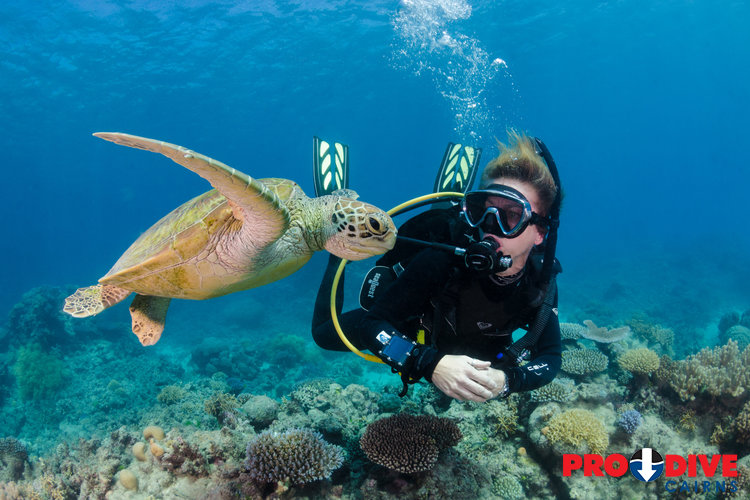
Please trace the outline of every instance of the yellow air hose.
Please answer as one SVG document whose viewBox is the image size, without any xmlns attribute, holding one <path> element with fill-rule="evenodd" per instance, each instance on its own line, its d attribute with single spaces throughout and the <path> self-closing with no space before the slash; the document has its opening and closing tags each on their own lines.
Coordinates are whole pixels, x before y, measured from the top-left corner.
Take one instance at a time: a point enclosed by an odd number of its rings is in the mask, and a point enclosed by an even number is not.
<svg viewBox="0 0 750 500">
<path fill-rule="evenodd" d="M 336 296 L 341 276 L 346 265 L 350 261 L 343 259 L 340 264 L 334 277 L 331 294 L 330 307 L 333 323 L 339 337 L 349 350 L 366 360 L 378 363 L 385 364 L 381 359 L 373 355 L 364 353 L 359 350 L 348 340 L 341 327 L 336 310 Z M 440 201 L 444 199 L 457 198 L 462 198 L 464 193 L 456 192 L 439 192 L 418 197 L 403 203 L 393 208 L 387 212 L 389 216 L 394 216 L 419 204 L 431 200 Z"/>
</svg>

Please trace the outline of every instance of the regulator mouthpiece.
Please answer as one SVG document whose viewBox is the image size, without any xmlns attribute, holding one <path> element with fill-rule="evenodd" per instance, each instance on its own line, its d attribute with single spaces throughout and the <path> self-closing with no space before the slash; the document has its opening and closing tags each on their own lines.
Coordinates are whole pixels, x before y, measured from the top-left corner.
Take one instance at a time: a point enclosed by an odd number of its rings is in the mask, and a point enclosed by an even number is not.
<svg viewBox="0 0 750 500">
<path fill-rule="evenodd" d="M 474 272 L 485 274 L 493 274 L 507 270 L 512 266 L 512 257 L 503 255 L 499 250 L 499 245 L 493 238 L 487 238 L 478 242 L 472 243 L 467 249 L 464 259 L 466 267 Z"/>
</svg>

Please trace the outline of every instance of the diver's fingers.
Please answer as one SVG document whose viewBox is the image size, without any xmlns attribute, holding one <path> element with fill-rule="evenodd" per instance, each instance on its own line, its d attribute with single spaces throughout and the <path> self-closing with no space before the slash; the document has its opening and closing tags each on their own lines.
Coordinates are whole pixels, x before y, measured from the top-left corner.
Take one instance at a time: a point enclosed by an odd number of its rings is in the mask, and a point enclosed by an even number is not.
<svg viewBox="0 0 750 500">
<path fill-rule="evenodd" d="M 456 388 L 458 393 L 462 399 L 477 402 L 484 402 L 492 397 L 492 391 L 480 384 L 472 380 L 466 380 Z"/>
</svg>

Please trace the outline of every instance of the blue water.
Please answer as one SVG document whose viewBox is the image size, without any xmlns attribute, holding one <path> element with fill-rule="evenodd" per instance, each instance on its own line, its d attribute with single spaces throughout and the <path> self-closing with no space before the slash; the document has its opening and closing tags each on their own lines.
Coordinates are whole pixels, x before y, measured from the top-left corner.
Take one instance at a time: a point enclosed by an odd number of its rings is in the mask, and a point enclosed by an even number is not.
<svg viewBox="0 0 750 500">
<path fill-rule="evenodd" d="M 745 28 L 750 12 L 746 2 L 662 1 L 640 5 L 628 2 L 534 2 L 364 2 L 76 2 L 56 3 L 5 2 L 0 9 L 0 77 L 2 126 L 4 231 L 0 251 L 6 267 L 0 310 L 7 309 L 23 291 L 36 284 L 88 283 L 101 276 L 132 239 L 163 214 L 207 187 L 204 181 L 157 156 L 118 148 L 90 136 L 96 130 L 122 131 L 178 143 L 214 157 L 255 176 L 289 177 L 311 192 L 310 143 L 313 134 L 346 142 L 352 147 L 352 183 L 362 197 L 386 207 L 428 190 L 446 141 L 468 141 L 485 148 L 485 160 L 494 155 L 494 137 L 504 138 L 504 127 L 516 127 L 545 139 L 559 164 L 567 196 L 559 252 L 572 267 L 582 259 L 598 262 L 626 247 L 637 267 L 650 266 L 638 257 L 644 247 L 667 245 L 670 252 L 699 253 L 705 267 L 715 266 L 718 252 L 750 249 L 745 229 L 747 164 L 744 148 L 748 134 L 750 34 Z M 732 261 L 739 273 L 749 266 Z"/>
<path fill-rule="evenodd" d="M 750 3 L 744 1 L 670 0 L 643 2 L 409 0 L 405 1 L 113 1 L 23 2 L 10 0 L 0 4 L 0 131 L 2 212 L 0 318 L 4 316 L 26 291 L 44 284 L 70 289 L 95 283 L 139 234 L 171 209 L 209 188 L 204 180 L 160 156 L 119 147 L 91 136 L 96 131 L 119 131 L 177 143 L 224 162 L 255 177 L 290 177 L 311 194 L 311 136 L 346 142 L 351 148 L 352 186 L 366 200 L 385 208 L 430 191 L 446 141 L 466 142 L 484 148 L 484 163 L 496 154 L 495 138 L 504 139 L 506 126 L 543 138 L 557 161 L 565 191 L 558 255 L 565 269 L 561 282 L 561 316 L 577 321 L 593 315 L 616 320 L 644 310 L 667 326 L 701 334 L 697 344 L 714 344 L 718 318 L 727 311 L 750 309 L 747 220 L 750 95 Z M 164 341 L 176 347 L 189 336 L 190 321 L 211 322 L 219 310 L 230 316 L 246 302 L 261 303 L 269 315 L 289 324 L 288 293 L 300 297 L 294 332 L 303 337 L 324 259 L 321 255 L 285 283 L 212 302 L 175 304 Z M 125 337 L 130 320 L 124 307 L 108 312 L 122 322 Z M 221 323 L 211 333 L 221 338 Z"/>
</svg>

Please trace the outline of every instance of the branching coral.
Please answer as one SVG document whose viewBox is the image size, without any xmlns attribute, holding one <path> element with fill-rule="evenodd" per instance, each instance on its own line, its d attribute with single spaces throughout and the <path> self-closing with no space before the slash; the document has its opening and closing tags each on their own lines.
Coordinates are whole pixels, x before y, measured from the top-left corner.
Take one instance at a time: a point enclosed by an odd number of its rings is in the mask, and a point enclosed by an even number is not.
<svg viewBox="0 0 750 500">
<path fill-rule="evenodd" d="M 571 323 L 564 322 L 560 323 L 561 339 L 564 340 L 577 340 L 581 338 L 583 334 L 587 329 L 585 326 L 575 323 Z"/>
<path fill-rule="evenodd" d="M 651 373 L 659 369 L 660 360 L 657 353 L 647 348 L 640 348 L 626 351 L 619 357 L 618 362 L 621 368 L 632 373 L 647 374 Z"/>
<path fill-rule="evenodd" d="M 385 467 L 404 473 L 412 473 L 429 470 L 435 465 L 440 450 L 453 446 L 463 437 L 456 423 L 450 419 L 422 415 L 416 416 L 402 413 L 375 421 L 368 426 L 360 441 L 361 447 L 370 460 Z"/>
<path fill-rule="evenodd" d="M 750 349 L 747 348 L 740 352 L 737 342 L 730 340 L 727 344 L 713 349 L 706 348 L 682 361 L 676 361 L 673 365 L 674 369 L 671 375 L 670 385 L 678 393 L 682 400 L 694 400 L 697 395 L 706 393 L 712 396 L 735 397 L 742 397 L 750 386 Z"/>
<path fill-rule="evenodd" d="M 673 355 L 674 339 L 674 334 L 673 330 L 661 326 L 639 318 L 634 318 L 627 322 L 632 330 L 633 334 L 647 342 L 649 346 L 654 347 L 663 354 Z"/>
<path fill-rule="evenodd" d="M 576 388 L 572 379 L 562 377 L 558 377 L 550 383 L 530 392 L 530 400 L 534 402 L 555 402 L 562 403 L 572 401 L 576 396 Z"/>
<path fill-rule="evenodd" d="M 576 349 L 563 351 L 562 356 L 562 362 L 561 369 L 566 372 L 575 375 L 582 375 L 604 371 L 608 365 L 608 357 L 596 349 Z"/>
<path fill-rule="evenodd" d="M 282 433 L 266 431 L 255 437 L 247 446 L 247 457 L 244 464 L 251 478 L 259 483 L 273 483 L 287 480 L 294 484 L 301 484 L 330 477 L 331 473 L 343 463 L 343 449 L 325 442 L 319 433 L 304 429 L 293 429 Z"/>
<path fill-rule="evenodd" d="M 609 444 L 609 439 L 604 423 L 590 411 L 576 408 L 557 414 L 550 419 L 547 426 L 542 429 L 542 434 L 554 445 L 560 449 L 576 453 L 581 450 L 582 446 L 592 453 L 603 454 Z"/>
</svg>

